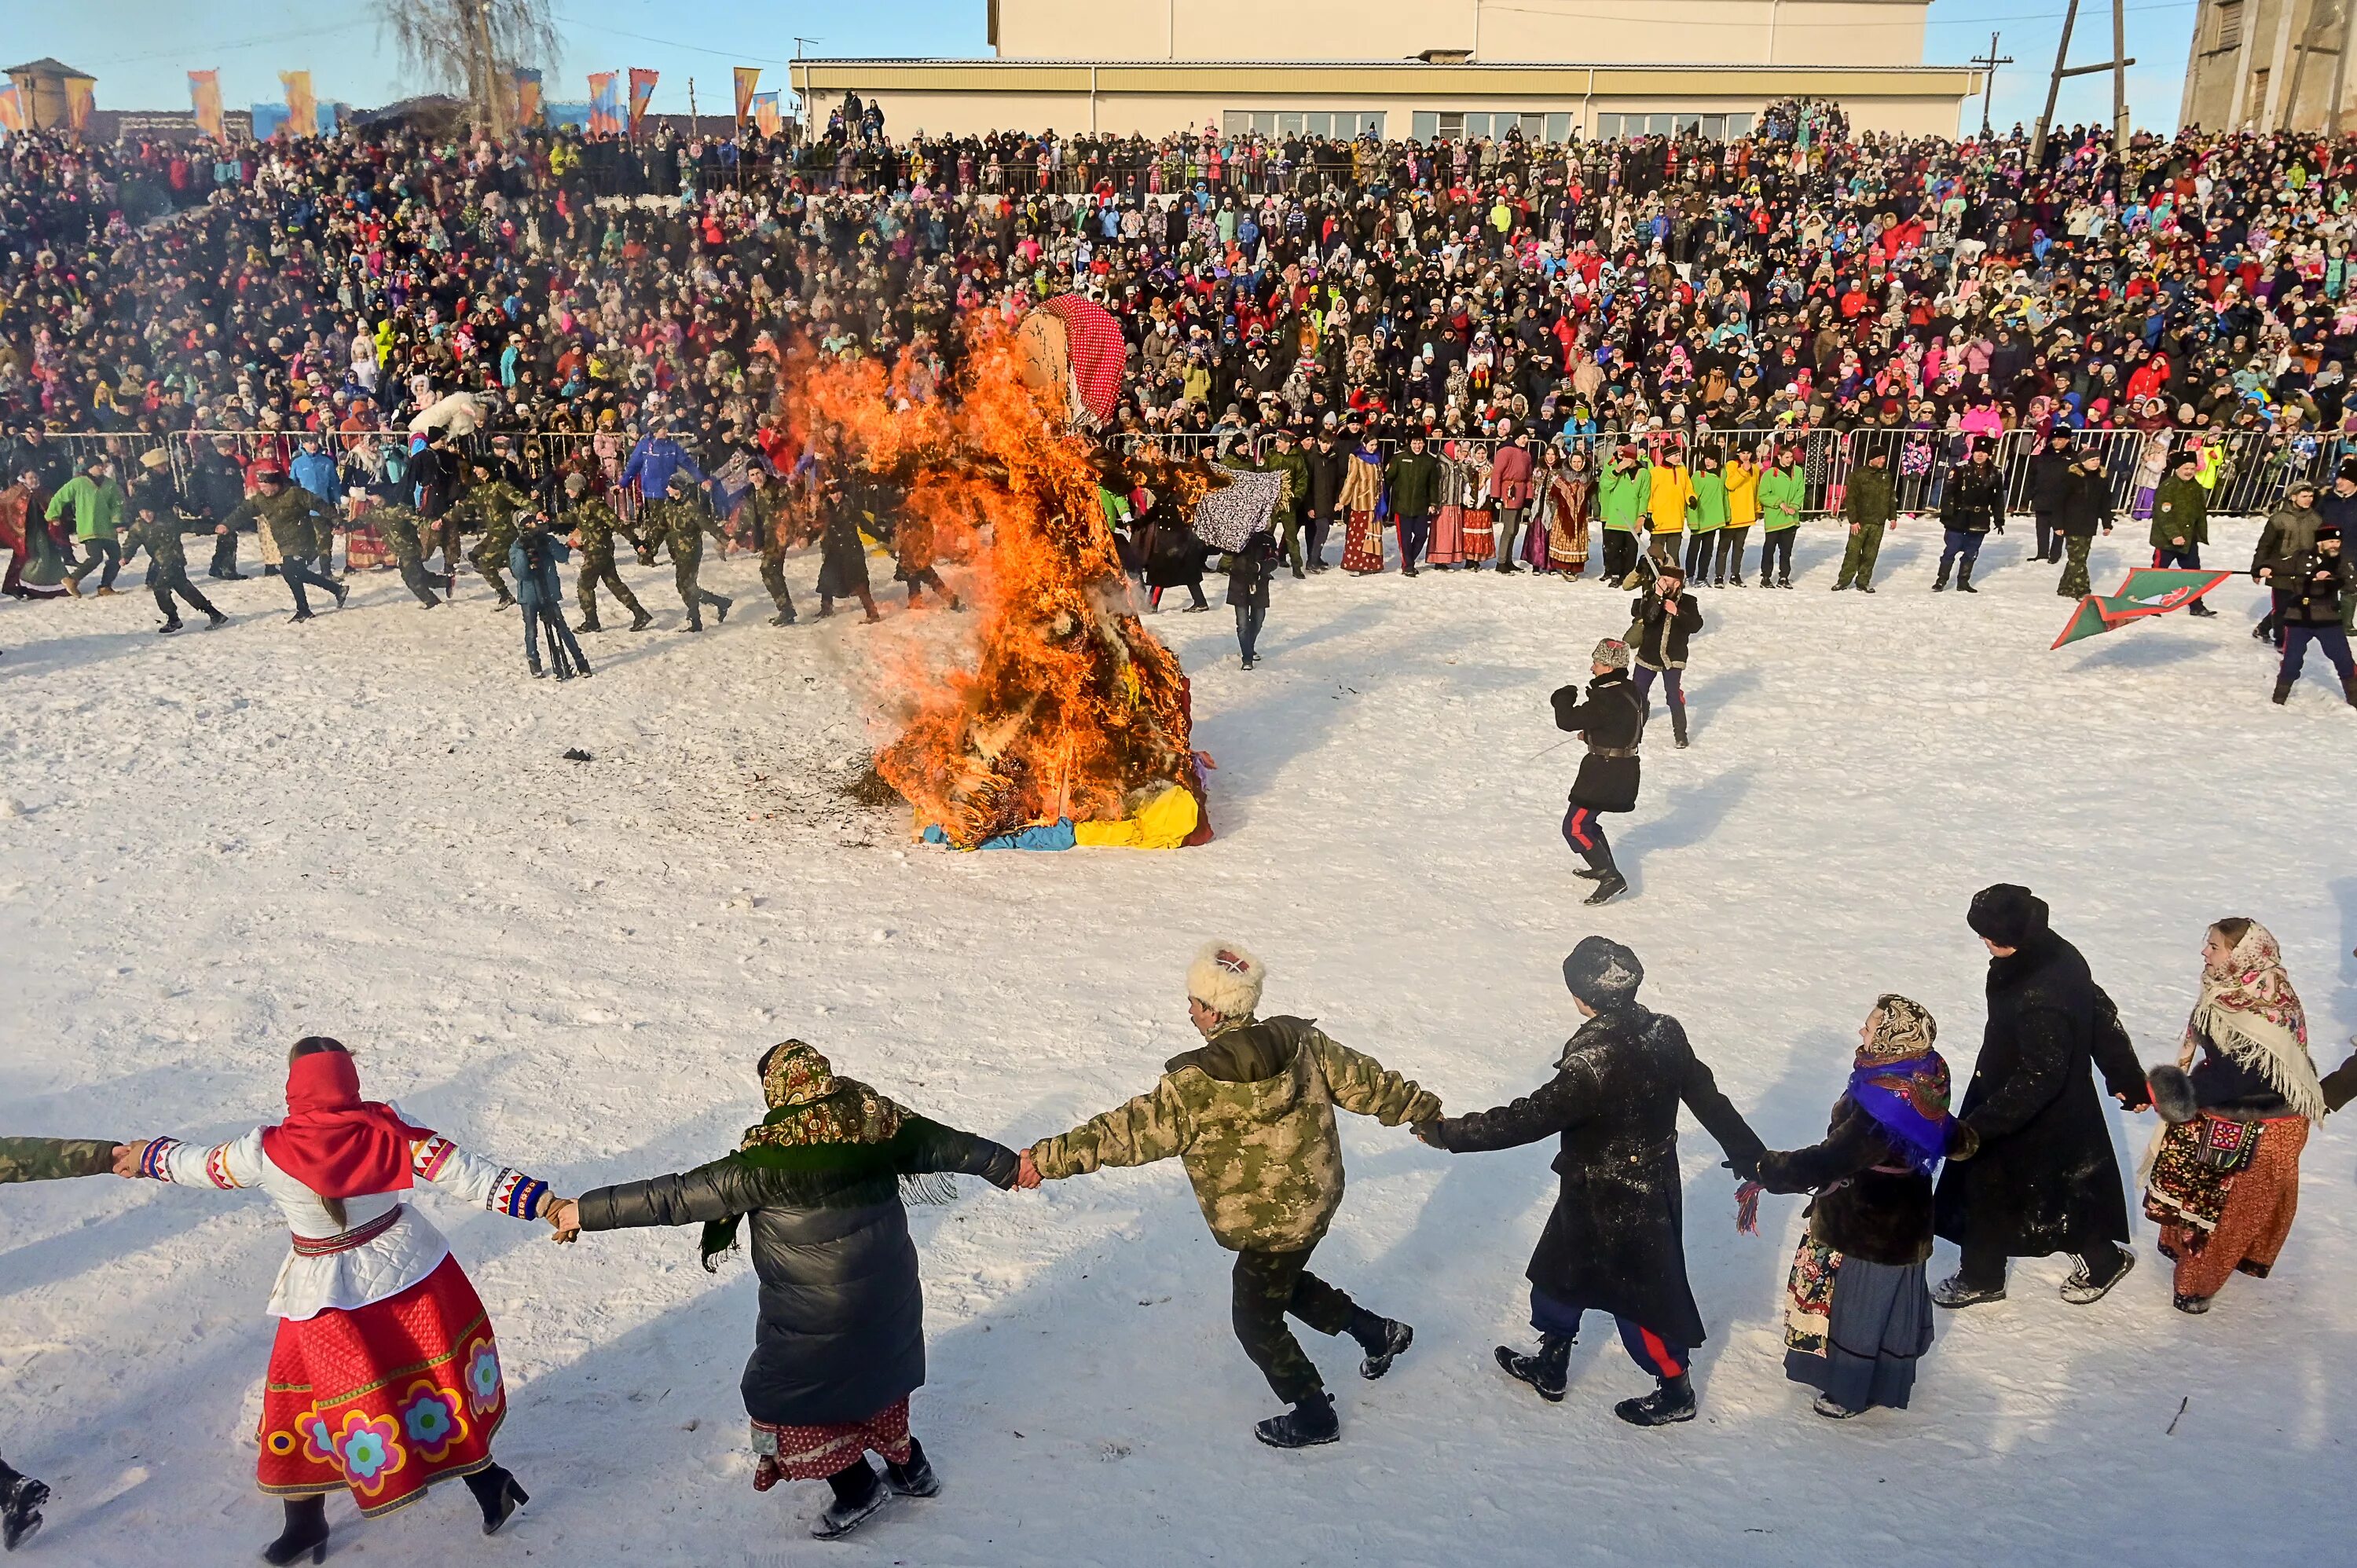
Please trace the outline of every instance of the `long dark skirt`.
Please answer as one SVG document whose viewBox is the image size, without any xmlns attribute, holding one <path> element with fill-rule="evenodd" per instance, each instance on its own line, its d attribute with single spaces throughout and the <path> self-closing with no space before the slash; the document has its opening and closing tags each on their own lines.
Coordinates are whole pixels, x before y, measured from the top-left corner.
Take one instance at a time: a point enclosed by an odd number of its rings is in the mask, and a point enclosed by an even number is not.
<svg viewBox="0 0 2357 1568">
<path fill-rule="evenodd" d="M 1875 1405 L 1903 1409 L 1909 1405 L 1918 1361 L 1932 1344 L 1932 1310 L 1923 1263 L 1891 1267 L 1845 1255 L 1835 1276 L 1823 1355 L 1788 1349 L 1787 1378 L 1817 1389 L 1848 1410 L 1860 1411 Z"/>
</svg>

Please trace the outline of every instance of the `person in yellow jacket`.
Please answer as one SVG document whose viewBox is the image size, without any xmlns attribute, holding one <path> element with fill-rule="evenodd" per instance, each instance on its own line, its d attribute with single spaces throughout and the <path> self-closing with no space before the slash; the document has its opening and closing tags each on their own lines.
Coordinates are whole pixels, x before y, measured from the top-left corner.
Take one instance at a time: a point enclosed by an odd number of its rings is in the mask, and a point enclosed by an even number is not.
<svg viewBox="0 0 2357 1568">
<path fill-rule="evenodd" d="M 1738 452 L 1728 457 L 1722 474 L 1726 494 L 1726 522 L 1719 534 L 1716 558 L 1712 567 L 1713 586 L 1724 586 L 1731 575 L 1737 585 L 1743 585 L 1743 554 L 1748 531 L 1760 515 L 1759 496 L 1760 472 Z"/>
<path fill-rule="evenodd" d="M 1681 450 L 1664 444 L 1656 447 L 1651 465 L 1648 511 L 1652 539 L 1652 553 L 1657 565 L 1675 564 L 1678 541 L 1698 504 L 1690 470 Z"/>
</svg>

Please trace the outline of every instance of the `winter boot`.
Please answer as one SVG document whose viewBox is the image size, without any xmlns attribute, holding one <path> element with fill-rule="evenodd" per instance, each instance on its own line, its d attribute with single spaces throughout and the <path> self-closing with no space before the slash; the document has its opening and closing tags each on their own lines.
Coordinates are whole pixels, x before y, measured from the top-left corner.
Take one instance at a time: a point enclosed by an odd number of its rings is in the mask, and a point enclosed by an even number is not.
<svg viewBox="0 0 2357 1568">
<path fill-rule="evenodd" d="M 290 617 L 288 624 L 294 624 L 307 621 L 316 618 L 316 613 L 305 608 Z"/>
<path fill-rule="evenodd" d="M 1686 718 L 1686 710 L 1681 706 L 1671 711 L 1674 746 L 1681 750 L 1686 748 L 1690 745 Z"/>
<path fill-rule="evenodd" d="M 576 634 L 602 633 L 602 627 L 595 615 L 587 615 L 573 628 Z"/>
<path fill-rule="evenodd" d="M 863 1455 L 844 1469 L 826 1477 L 834 1497 L 810 1528 L 813 1537 L 824 1540 L 840 1538 L 858 1527 L 880 1509 L 890 1494 Z"/>
<path fill-rule="evenodd" d="M 1363 1308 L 1355 1308 L 1349 1331 L 1366 1352 L 1360 1369 L 1362 1378 L 1372 1380 L 1385 1376 L 1396 1358 L 1411 1346 L 1414 1332 L 1410 1326 L 1373 1315 Z"/>
<path fill-rule="evenodd" d="M 519 1507 L 528 1504 L 529 1498 L 510 1472 L 501 1466 L 495 1465 L 465 1477 L 466 1484 L 479 1504 L 482 1516 L 482 1533 L 487 1536 L 497 1533 Z"/>
<path fill-rule="evenodd" d="M 2205 1315 L 2211 1308 L 2212 1298 L 2209 1296 L 2200 1296 L 2176 1293 L 2173 1296 L 2173 1305 L 2178 1311 L 2190 1315 Z"/>
<path fill-rule="evenodd" d="M 699 607 L 691 604 L 688 607 L 688 620 L 684 629 L 691 633 L 700 633 L 704 628 Z"/>
<path fill-rule="evenodd" d="M 1506 1346 L 1496 1347 L 1494 1354 L 1498 1364 L 1508 1375 L 1531 1386 L 1544 1401 L 1558 1402 L 1564 1399 L 1567 1381 L 1567 1361 L 1575 1338 L 1566 1334 L 1543 1334 L 1537 1354 L 1525 1356 Z"/>
<path fill-rule="evenodd" d="M 1613 1411 L 1620 1419 L 1633 1425 L 1652 1427 L 1690 1421 L 1696 1415 L 1696 1400 L 1688 1376 L 1683 1373 L 1659 1380 L 1657 1391 L 1652 1395 L 1622 1401 L 1616 1404 Z"/>
<path fill-rule="evenodd" d="M 1285 1414 L 1257 1423 L 1254 1433 L 1259 1441 L 1275 1448 L 1295 1449 L 1339 1441 L 1339 1425 L 1330 1397 L 1321 1390 L 1302 1400 Z"/>
<path fill-rule="evenodd" d="M 182 622 L 176 618 L 165 622 L 156 628 L 158 635 L 169 635 L 182 630 Z"/>
<path fill-rule="evenodd" d="M 2342 687 L 2345 701 L 2352 707 L 2357 707 L 2357 675 L 2343 680 Z"/>
<path fill-rule="evenodd" d="M 1949 585 L 1949 568 L 1943 564 L 1939 571 L 1932 587 L 1933 592 L 1944 592 Z"/>
<path fill-rule="evenodd" d="M 1573 874 L 1576 877 L 1593 881 L 1601 879 L 1606 873 L 1593 867 L 1582 867 L 1575 870 Z"/>
<path fill-rule="evenodd" d="M 629 629 L 632 631 L 640 631 L 652 624 L 653 617 L 641 607 L 636 614 Z"/>
<path fill-rule="evenodd" d="M 1852 1419 L 1863 1412 L 1840 1404 L 1829 1395 L 1820 1393 L 1813 1402 L 1812 1409 L 1817 1414 L 1827 1419 L 1840 1421 Z"/>
<path fill-rule="evenodd" d="M 781 612 L 770 618 L 770 624 L 775 627 L 783 628 L 796 623 L 796 617 L 790 612 Z"/>
<path fill-rule="evenodd" d="M 917 1440 L 912 1436 L 910 1440 L 910 1456 L 905 1464 L 886 1461 L 885 1483 L 893 1493 L 905 1497 L 930 1498 L 937 1496 L 941 1482 Z"/>
<path fill-rule="evenodd" d="M 43 1521 L 39 1509 L 49 1497 L 49 1487 L 39 1480 L 9 1471 L 5 1482 L 0 1482 L 0 1547 L 12 1552 L 38 1533 Z"/>
<path fill-rule="evenodd" d="M 1591 906 L 1602 905 L 1609 902 L 1628 889 L 1628 881 L 1616 870 L 1607 870 L 1598 879 L 1598 886 L 1583 903 Z"/>
<path fill-rule="evenodd" d="M 1857 591 L 1868 595 L 1873 595 L 1876 591 L 1870 581 L 1861 579 L 1856 585 Z"/>
<path fill-rule="evenodd" d="M 2286 705 L 2292 687 L 2292 681 L 2279 679 L 2274 687 L 2271 701 L 2276 705 Z"/>
<path fill-rule="evenodd" d="M 1970 563 L 1960 564 L 1957 586 L 1959 592 L 1970 594 L 1977 594 L 1971 581 L 1972 566 Z"/>
<path fill-rule="evenodd" d="M 341 583 L 335 583 L 332 589 L 335 604 L 339 609 L 344 607 L 351 591 Z"/>
<path fill-rule="evenodd" d="M 2074 1305 L 2089 1305 L 2100 1300 L 2133 1269 L 2136 1261 L 2136 1254 L 2127 1249 L 2115 1247 L 2119 1265 L 2106 1277 L 2099 1281 L 2087 1273 L 2083 1261 L 2061 1288 L 2060 1294 L 2065 1302 Z"/>
<path fill-rule="evenodd" d="M 324 1496 L 285 1498 L 285 1527 L 280 1537 L 264 1548 L 263 1558 L 266 1563 L 279 1566 L 295 1563 L 307 1555 L 315 1564 L 324 1561 L 329 1530 L 325 1515 Z"/>
<path fill-rule="evenodd" d="M 721 596 L 716 607 L 716 625 L 724 625 L 729 611 L 733 605 L 733 598 Z"/>
<path fill-rule="evenodd" d="M 1929 1294 L 1934 1305 L 1946 1309 L 1959 1309 L 1978 1305 L 2004 1301 L 2007 1295 L 2006 1286 L 2001 1281 L 1994 1285 L 1977 1285 L 1967 1281 L 1961 1272 L 1932 1287 Z"/>
<path fill-rule="evenodd" d="M 226 615 L 216 608 L 208 609 L 209 628 L 216 628 L 227 623 L 229 618 Z"/>
<path fill-rule="evenodd" d="M 1788 575 L 1780 575 L 1777 585 L 1780 589 L 1792 589 L 1794 585 Z"/>
<path fill-rule="evenodd" d="M 2213 618 L 2217 613 L 2198 598 L 2188 607 L 2190 616 L 2201 618 Z"/>
</svg>

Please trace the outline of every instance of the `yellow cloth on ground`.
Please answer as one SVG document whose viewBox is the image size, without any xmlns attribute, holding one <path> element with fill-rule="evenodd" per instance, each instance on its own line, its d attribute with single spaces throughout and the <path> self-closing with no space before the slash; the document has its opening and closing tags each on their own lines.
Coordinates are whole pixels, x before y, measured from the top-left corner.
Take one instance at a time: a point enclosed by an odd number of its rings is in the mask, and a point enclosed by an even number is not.
<svg viewBox="0 0 2357 1568">
<path fill-rule="evenodd" d="M 1073 826 L 1076 846 L 1119 846 L 1161 849 L 1178 848 L 1199 825 L 1200 811 L 1192 794 L 1175 784 L 1139 810 L 1134 817 L 1112 822 L 1079 822 Z"/>
</svg>

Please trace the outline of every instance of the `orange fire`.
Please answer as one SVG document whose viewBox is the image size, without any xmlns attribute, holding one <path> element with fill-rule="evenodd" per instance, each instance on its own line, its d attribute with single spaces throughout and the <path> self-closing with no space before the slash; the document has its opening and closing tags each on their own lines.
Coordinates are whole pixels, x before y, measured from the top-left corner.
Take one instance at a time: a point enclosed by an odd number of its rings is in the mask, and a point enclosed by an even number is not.
<svg viewBox="0 0 2357 1568">
<path fill-rule="evenodd" d="M 976 624 L 972 645 L 952 651 L 931 639 L 908 639 L 900 667 L 887 671 L 887 722 L 898 730 L 875 758 L 879 774 L 912 805 L 920 824 L 935 824 L 961 849 L 1037 823 L 1120 821 L 1168 786 L 1195 787 L 1186 681 L 1177 659 L 1140 624 L 1101 503 L 1091 446 L 1064 429 L 1049 399 L 1024 383 L 1013 348 L 1003 337 L 975 345 L 955 399 L 908 400 L 904 374 L 867 361 L 814 367 L 797 378 L 799 424 L 814 434 L 839 426 L 844 448 L 906 493 L 897 528 L 928 530 L 938 553 L 971 559 Z"/>
</svg>

